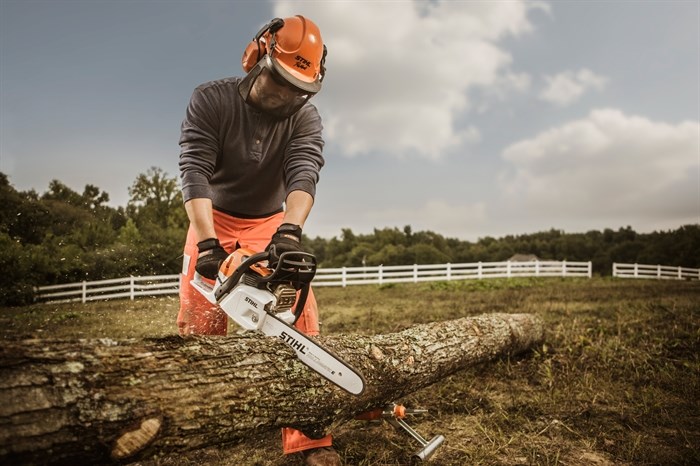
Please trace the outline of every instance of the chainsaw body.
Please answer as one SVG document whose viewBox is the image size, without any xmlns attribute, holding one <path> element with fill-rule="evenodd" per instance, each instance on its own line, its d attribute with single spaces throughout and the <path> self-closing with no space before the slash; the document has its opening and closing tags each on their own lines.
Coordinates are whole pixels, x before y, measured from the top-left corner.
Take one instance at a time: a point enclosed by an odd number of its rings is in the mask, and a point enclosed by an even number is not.
<svg viewBox="0 0 700 466">
<path fill-rule="evenodd" d="M 316 272 L 316 260 L 312 254 L 300 252 L 289 252 L 281 254 L 275 268 L 268 267 L 269 252 L 255 253 L 251 250 L 242 248 L 233 252 L 220 266 L 218 275 L 213 286 L 196 273 L 191 283 L 208 301 L 219 306 L 230 318 L 245 330 L 260 331 L 266 335 L 278 338 L 295 351 L 296 355 L 302 362 L 327 379 L 352 394 L 359 395 L 364 389 L 364 379 L 349 365 L 297 329 L 293 325 L 301 315 L 309 292 L 311 282 Z"/>
<path fill-rule="evenodd" d="M 259 330 L 264 320 L 263 311 L 273 315 L 288 324 L 293 325 L 303 309 L 311 282 L 316 273 L 316 260 L 312 254 L 299 252 L 282 254 L 275 270 L 268 267 L 269 253 L 257 253 L 247 248 L 238 248 L 220 266 L 218 275 L 214 285 L 207 283 L 196 273 L 192 285 L 213 304 L 217 304 L 237 323 L 247 330 Z M 296 302 L 296 314 L 291 310 Z M 297 291 L 300 291 L 299 298 L 297 303 Z"/>
</svg>

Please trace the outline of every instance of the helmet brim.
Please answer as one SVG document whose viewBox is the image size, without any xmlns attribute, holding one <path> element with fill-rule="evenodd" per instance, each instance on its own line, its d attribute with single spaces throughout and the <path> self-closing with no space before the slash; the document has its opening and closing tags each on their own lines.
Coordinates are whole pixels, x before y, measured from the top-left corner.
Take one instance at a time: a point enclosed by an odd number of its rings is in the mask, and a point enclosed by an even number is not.
<svg viewBox="0 0 700 466">
<path fill-rule="evenodd" d="M 293 69 L 289 69 L 286 65 L 278 61 L 266 54 L 263 58 L 265 61 L 268 68 L 279 76 L 292 86 L 310 94 L 317 94 L 321 89 L 321 80 L 317 79 L 311 82 L 299 78 L 298 76 L 304 76 L 300 73 L 296 73 Z"/>
</svg>

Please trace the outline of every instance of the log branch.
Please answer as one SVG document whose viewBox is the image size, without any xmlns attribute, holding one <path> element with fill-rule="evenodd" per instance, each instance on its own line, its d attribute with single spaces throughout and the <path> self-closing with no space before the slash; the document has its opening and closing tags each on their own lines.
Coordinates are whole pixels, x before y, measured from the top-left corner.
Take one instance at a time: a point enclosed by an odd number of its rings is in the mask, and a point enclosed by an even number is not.
<svg viewBox="0 0 700 466">
<path fill-rule="evenodd" d="M 416 326 L 398 333 L 371 336 L 345 335 L 318 337 L 319 341 L 362 373 L 368 383 L 362 396 L 353 396 L 337 388 L 299 362 L 291 350 L 275 339 L 251 334 L 226 337 L 173 337 L 139 340 L 26 340 L 5 342 L 0 350 L 0 394 L 5 402 L 0 405 L 0 463 L 102 464 L 237 442 L 263 432 L 285 426 L 297 427 L 310 436 L 319 436 L 363 412 L 401 398 L 472 365 L 503 355 L 522 352 L 543 339 L 543 324 L 539 318 L 525 314 L 490 314 L 474 317 Z"/>
</svg>

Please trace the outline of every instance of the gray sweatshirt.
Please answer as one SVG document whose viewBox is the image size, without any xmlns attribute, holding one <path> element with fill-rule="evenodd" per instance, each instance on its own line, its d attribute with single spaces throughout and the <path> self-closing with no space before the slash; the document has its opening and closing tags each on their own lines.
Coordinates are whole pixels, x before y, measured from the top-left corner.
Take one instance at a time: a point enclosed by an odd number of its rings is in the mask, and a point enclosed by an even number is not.
<svg viewBox="0 0 700 466">
<path fill-rule="evenodd" d="M 308 103 L 292 116 L 284 120 L 275 119 L 245 103 L 237 88 L 241 78 L 227 78 L 202 84 L 196 88 L 189 103 L 181 129 L 180 145 L 181 151 L 179 164 L 181 173 L 183 197 L 185 202 L 193 198 L 210 198 L 216 210 L 241 218 L 262 218 L 281 211 L 283 203 L 289 193 L 296 190 L 304 191 L 314 196 L 320 170 L 324 164 L 323 154 L 322 123 L 316 107 Z"/>
</svg>

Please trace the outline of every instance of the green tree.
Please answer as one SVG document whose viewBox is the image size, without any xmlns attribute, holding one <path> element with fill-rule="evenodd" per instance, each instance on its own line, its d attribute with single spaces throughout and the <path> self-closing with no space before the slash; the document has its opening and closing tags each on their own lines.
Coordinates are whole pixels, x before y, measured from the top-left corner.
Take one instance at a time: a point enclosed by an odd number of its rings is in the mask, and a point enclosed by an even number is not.
<svg viewBox="0 0 700 466">
<path fill-rule="evenodd" d="M 42 199 L 56 201 L 78 207 L 84 205 L 82 196 L 58 180 L 54 179 L 49 184 L 48 191 L 43 194 Z"/>
<path fill-rule="evenodd" d="M 409 264 L 425 264 L 446 263 L 451 261 L 451 257 L 446 254 L 433 245 L 429 244 L 415 244 L 407 248 L 406 255 L 407 259 L 404 263 Z"/>
<path fill-rule="evenodd" d="M 141 269 L 141 273 L 173 273 L 179 270 L 179 262 L 188 226 L 188 220 L 183 204 L 181 191 L 177 179 L 170 176 L 161 169 L 156 167 L 152 167 L 144 174 L 139 174 L 129 189 L 130 197 L 126 210 L 129 218 L 133 221 L 141 239 L 138 243 L 130 246 L 136 251 Z"/>
<path fill-rule="evenodd" d="M 33 288 L 35 276 L 32 272 L 30 261 L 27 260 L 25 249 L 19 241 L 10 237 L 6 232 L 0 230 L 0 269 L 2 272 L 0 275 L 0 305 L 21 305 L 31 302 L 33 294 Z"/>
<path fill-rule="evenodd" d="M 165 228 L 169 227 L 171 222 L 175 220 L 179 223 L 183 223 L 184 213 L 181 191 L 177 179 L 169 176 L 161 168 L 152 167 L 144 174 L 139 174 L 129 189 L 130 200 L 127 205 L 127 211 L 131 217 L 137 219 L 137 225 L 140 221 L 153 223 Z"/>
</svg>

